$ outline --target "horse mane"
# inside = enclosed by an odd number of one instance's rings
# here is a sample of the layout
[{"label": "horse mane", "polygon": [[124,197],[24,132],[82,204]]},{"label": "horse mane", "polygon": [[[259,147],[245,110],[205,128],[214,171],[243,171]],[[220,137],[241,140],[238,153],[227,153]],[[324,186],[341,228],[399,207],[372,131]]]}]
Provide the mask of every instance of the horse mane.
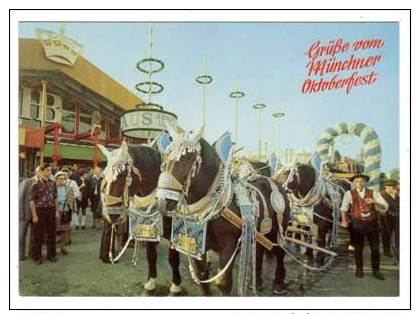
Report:
[{"label": "horse mane", "polygon": [[271,174],[271,169],[267,162],[253,161],[248,161],[256,172],[264,176],[271,177],[272,173]]},{"label": "horse mane", "polygon": [[129,153],[133,161],[133,165],[139,170],[142,178],[142,185],[143,193],[150,194],[154,190],[157,185],[160,173],[161,159],[160,153],[155,149],[144,145],[142,146],[129,146]]},{"label": "horse mane", "polygon": [[199,142],[201,147],[200,156],[202,161],[199,171],[194,178],[192,178],[188,195],[188,200],[193,203],[199,200],[204,197],[208,193],[210,188],[218,173],[220,160],[218,156],[214,147],[208,143],[205,139],[201,138]]}]

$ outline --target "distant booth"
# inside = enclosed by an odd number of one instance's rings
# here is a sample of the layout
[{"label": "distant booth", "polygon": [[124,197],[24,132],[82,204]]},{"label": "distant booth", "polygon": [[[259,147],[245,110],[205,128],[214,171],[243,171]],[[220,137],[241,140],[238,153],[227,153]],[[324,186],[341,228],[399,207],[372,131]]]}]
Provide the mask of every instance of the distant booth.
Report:
[{"label": "distant booth", "polygon": [[[143,101],[133,93],[81,56],[82,46],[64,35],[63,30],[58,33],[45,30],[37,30],[38,39],[19,39],[19,170],[21,176],[31,175],[36,165],[42,160],[59,165],[77,163],[88,166],[103,165],[106,160],[95,144],[102,144],[110,148],[119,146],[122,139],[120,120],[123,113],[144,105]],[[138,132],[137,141],[144,142],[153,134],[147,131],[147,126],[158,129],[155,125],[161,126],[160,117],[154,108],[140,116],[136,114],[125,122],[127,126],[139,125]]]}]

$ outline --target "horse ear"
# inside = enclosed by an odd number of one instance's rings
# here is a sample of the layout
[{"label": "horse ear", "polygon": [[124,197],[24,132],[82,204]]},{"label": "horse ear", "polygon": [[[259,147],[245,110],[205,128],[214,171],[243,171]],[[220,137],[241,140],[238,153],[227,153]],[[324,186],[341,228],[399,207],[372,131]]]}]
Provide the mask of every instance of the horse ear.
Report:
[{"label": "horse ear", "polygon": [[164,122],[166,126],[167,131],[174,141],[179,138],[178,127],[175,128],[173,125],[165,120]]},{"label": "horse ear", "polygon": [[119,151],[117,157],[118,160],[125,160],[128,156],[129,155],[128,150],[128,145],[126,141],[127,140],[123,140]]},{"label": "horse ear", "polygon": [[199,141],[202,137],[204,130],[205,125],[203,124],[195,134],[194,132],[191,136],[192,140],[192,142],[196,143],[200,142]]},{"label": "horse ear", "polygon": [[111,153],[106,147],[101,144],[98,144],[98,147],[102,153],[106,156],[107,160],[109,160],[110,154]]}]

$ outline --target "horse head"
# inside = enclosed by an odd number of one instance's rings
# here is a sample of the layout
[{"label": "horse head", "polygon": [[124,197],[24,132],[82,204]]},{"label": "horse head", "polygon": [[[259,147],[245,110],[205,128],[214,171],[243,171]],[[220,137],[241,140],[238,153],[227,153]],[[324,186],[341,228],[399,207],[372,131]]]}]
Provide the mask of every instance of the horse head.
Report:
[{"label": "horse head", "polygon": [[282,185],[287,191],[297,194],[306,195],[310,189],[314,186],[316,178],[316,172],[314,168],[310,165],[297,163],[297,164],[285,166],[276,173],[275,179],[278,183]]},{"label": "horse head", "polygon": [[127,208],[128,206],[129,198],[138,192],[141,188],[142,177],[139,171],[134,165],[133,160],[130,155],[125,139],[122,143],[121,147],[112,151],[108,151],[104,146],[98,145],[101,151],[107,158],[107,165],[103,172],[102,190],[101,197],[104,209],[103,214],[106,219],[110,220],[107,212],[107,208],[112,207]]},{"label": "horse head", "polygon": [[201,151],[201,145],[200,141],[205,126],[201,126],[198,131],[194,133],[186,134],[184,131],[167,124],[167,129],[172,139],[172,141],[165,153],[164,160],[161,166],[161,172],[158,183],[157,194],[157,202],[159,211],[163,214],[174,211],[177,206],[182,205],[188,194],[191,181],[198,173],[202,162],[200,153]]}]

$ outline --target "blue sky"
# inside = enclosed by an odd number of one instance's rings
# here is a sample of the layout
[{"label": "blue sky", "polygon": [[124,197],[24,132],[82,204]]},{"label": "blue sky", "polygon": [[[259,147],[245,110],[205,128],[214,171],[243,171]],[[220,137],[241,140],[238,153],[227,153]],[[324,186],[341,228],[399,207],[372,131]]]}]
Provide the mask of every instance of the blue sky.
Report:
[{"label": "blue sky", "polygon": [[[165,86],[164,92],[153,100],[178,115],[180,125],[187,129],[197,129],[201,122],[202,89],[195,82],[195,76],[202,74],[204,53],[208,60],[208,71],[215,79],[208,89],[208,105],[206,129],[206,138],[212,142],[225,131],[234,129],[234,101],[228,97],[229,92],[236,89],[238,73],[240,77],[240,87],[247,95],[241,100],[240,123],[240,144],[250,151],[257,149],[256,115],[251,105],[259,101],[259,94],[267,106],[262,115],[262,139],[268,142],[269,149],[279,147],[315,149],[316,139],[325,128],[340,122],[352,121],[365,123],[373,127],[380,137],[383,152],[382,163],[383,172],[399,166],[399,29],[397,23],[153,23],[154,41],[153,56],[165,61],[165,69],[153,78]],[[379,74],[376,84],[366,87],[357,87],[348,95],[342,90],[302,95],[300,88],[306,76],[307,50],[311,43],[317,40],[325,43],[338,38],[348,41],[376,38],[384,40],[385,44],[379,51],[370,51],[369,54],[382,54],[383,60],[374,68]],[[135,83],[146,80],[146,76],[135,69],[136,62],[147,56],[149,24],[142,23],[67,23],[65,25],[67,35],[85,45],[84,57],[134,92]],[[19,37],[35,37],[35,29],[39,27],[58,31],[59,23],[20,23]],[[337,148],[345,155],[354,156],[361,146],[360,140],[355,138],[351,144],[344,144],[337,140]],[[279,140],[277,134],[277,123],[270,115],[277,111],[284,111],[287,115],[281,122]],[[346,78],[352,72],[343,72],[339,75]]]}]

